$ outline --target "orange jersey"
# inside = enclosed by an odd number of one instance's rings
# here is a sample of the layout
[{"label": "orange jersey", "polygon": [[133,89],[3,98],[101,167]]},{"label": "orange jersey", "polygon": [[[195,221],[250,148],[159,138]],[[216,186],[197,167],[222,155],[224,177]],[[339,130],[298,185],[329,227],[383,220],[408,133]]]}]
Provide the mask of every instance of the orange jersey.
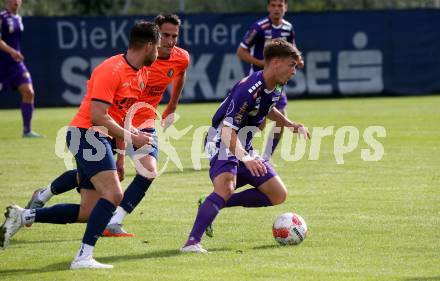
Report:
[{"label": "orange jersey", "polygon": [[148,103],[153,108],[147,107],[141,107],[136,113],[132,121],[133,126],[137,128],[150,128],[154,127],[154,121],[156,118],[156,113],[153,109],[156,109],[167,87],[173,79],[185,72],[189,64],[189,55],[187,51],[178,47],[174,47],[168,59],[162,59],[158,58],[151,66],[146,66],[141,69],[142,72],[148,73],[148,84],[143,94],[140,96],[138,101]]},{"label": "orange jersey", "polygon": [[124,55],[120,54],[109,58],[96,67],[87,83],[87,92],[81,104],[77,113],[70,123],[70,126],[88,129],[92,127],[91,116],[91,101],[97,101],[105,103],[110,105],[108,113],[119,125],[123,126],[123,121],[129,109],[142,93],[144,91],[148,77],[148,72],[139,71],[128,64]]}]

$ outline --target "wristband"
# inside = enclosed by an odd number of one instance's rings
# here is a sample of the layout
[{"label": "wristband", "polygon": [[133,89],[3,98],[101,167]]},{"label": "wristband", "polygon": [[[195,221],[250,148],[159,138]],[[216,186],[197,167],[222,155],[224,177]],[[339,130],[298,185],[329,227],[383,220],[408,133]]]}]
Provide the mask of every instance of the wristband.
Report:
[{"label": "wristband", "polygon": [[252,155],[247,154],[246,155],[242,157],[241,161],[244,162],[250,161],[255,159],[251,156]]}]

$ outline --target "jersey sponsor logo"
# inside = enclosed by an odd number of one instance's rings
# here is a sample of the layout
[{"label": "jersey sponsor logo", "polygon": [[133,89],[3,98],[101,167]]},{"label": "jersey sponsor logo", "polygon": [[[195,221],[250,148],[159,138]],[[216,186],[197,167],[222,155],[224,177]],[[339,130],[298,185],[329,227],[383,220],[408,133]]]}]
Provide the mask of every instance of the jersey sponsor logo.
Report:
[{"label": "jersey sponsor logo", "polygon": [[115,106],[120,110],[128,111],[131,106],[133,105],[136,100],[135,98],[122,98],[124,99],[115,100]]},{"label": "jersey sponsor logo", "polygon": [[234,117],[234,122],[237,124],[241,124],[243,120],[244,115],[246,112],[248,107],[248,103],[246,102],[244,102],[240,108],[239,113],[238,111]]},{"label": "jersey sponsor logo", "polygon": [[173,76],[174,72],[173,68],[172,70],[171,68],[169,71],[168,69],[167,76],[170,78]]},{"label": "jersey sponsor logo", "polygon": [[148,94],[146,95],[153,96],[160,96],[164,93],[165,89],[164,87],[158,86],[150,86],[148,87],[147,85]]},{"label": "jersey sponsor logo", "polygon": [[290,35],[290,33],[288,32],[281,32],[281,36],[282,36],[286,37]]}]

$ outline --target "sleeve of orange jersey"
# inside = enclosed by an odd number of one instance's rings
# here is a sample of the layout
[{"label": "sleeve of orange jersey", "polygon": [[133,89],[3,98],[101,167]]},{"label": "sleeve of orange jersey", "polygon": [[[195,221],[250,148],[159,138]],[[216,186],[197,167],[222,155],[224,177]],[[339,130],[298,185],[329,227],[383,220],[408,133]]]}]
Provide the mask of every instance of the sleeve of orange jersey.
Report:
[{"label": "sleeve of orange jersey", "polygon": [[188,67],[190,60],[189,54],[185,51],[182,56],[181,58],[181,62],[178,66],[178,69],[174,79],[173,78],[172,87],[172,96],[180,95],[181,92],[185,81],[183,80],[186,78],[185,73]]},{"label": "sleeve of orange jersey", "polygon": [[94,71],[93,83],[91,89],[91,99],[94,101],[98,101],[106,103],[112,105],[115,93],[119,87],[120,79],[118,74],[114,70],[114,65],[104,65],[104,66]]},{"label": "sleeve of orange jersey", "polygon": [[185,51],[182,55],[180,59],[180,63],[181,62],[178,66],[177,72],[172,82],[172,93],[171,98],[169,103],[177,105],[178,100],[180,97],[186,78],[186,71],[188,67],[190,58],[189,59],[189,54]]},{"label": "sleeve of orange jersey", "polygon": [[187,70],[190,60],[189,54],[185,51],[183,56],[182,57],[182,64],[180,66],[177,74],[180,75],[181,75]]}]

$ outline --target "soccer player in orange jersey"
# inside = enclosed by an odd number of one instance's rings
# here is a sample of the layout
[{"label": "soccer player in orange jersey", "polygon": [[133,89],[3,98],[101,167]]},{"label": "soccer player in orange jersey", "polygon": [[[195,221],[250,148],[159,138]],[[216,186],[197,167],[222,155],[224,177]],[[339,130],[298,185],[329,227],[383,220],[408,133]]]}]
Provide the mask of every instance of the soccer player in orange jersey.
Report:
[{"label": "soccer player in orange jersey", "polygon": [[138,71],[142,66],[150,65],[156,60],[158,53],[157,49],[160,37],[159,31],[156,25],[150,22],[140,21],[131,29],[127,53],[114,56],[106,60],[95,68],[87,85],[87,93],[81,104],[79,110],[71,122],[66,136],[67,146],[76,159],[81,204],[58,204],[47,208],[29,209],[23,209],[14,204],[6,208],[6,219],[0,230],[0,247],[5,248],[8,244],[11,237],[24,225],[36,222],[62,224],[78,222],[88,222],[79,251],[71,264],[71,269],[90,268],[110,268],[114,266],[97,262],[93,257],[94,247],[120,202],[123,196],[110,143],[110,137],[126,141],[136,147],[143,147],[152,143],[152,135],[147,133],[127,130],[121,126],[124,118],[132,104],[145,92],[148,78],[145,71]]},{"label": "soccer player in orange jersey", "polygon": [[[164,128],[172,124],[174,115],[186,78],[186,73],[189,63],[189,55],[187,51],[176,46],[179,34],[180,20],[176,14],[161,15],[156,16],[155,22],[159,27],[161,35],[160,45],[158,49],[158,59],[150,66],[146,66],[141,69],[142,74],[148,77],[148,83],[143,93],[139,98],[138,102],[143,102],[148,105],[137,110],[132,121],[132,125],[142,131],[155,134],[154,124],[156,117],[156,109],[168,85],[172,82],[172,91],[171,98],[162,116],[162,124]],[[133,211],[142,199],[157,174],[157,165],[158,151],[157,142],[150,147],[148,152],[135,152],[130,145],[127,150],[136,153],[143,153],[140,159],[141,169],[137,169],[137,174],[124,193],[123,199],[102,235],[112,237],[130,237],[134,235],[125,231],[122,227],[122,222],[125,216]],[[58,195],[73,189],[79,185],[76,178],[77,169],[67,171],[54,180],[49,186],[35,191],[26,208],[33,209],[43,207],[53,195]],[[124,178],[124,158],[119,156],[116,162],[117,170],[121,180]]]},{"label": "soccer player in orange jersey", "polygon": [[[179,34],[180,20],[176,14],[160,14],[155,18],[155,22],[159,27],[161,35],[161,42],[158,51],[158,59],[150,66],[143,67],[142,71],[149,74],[149,82],[144,93],[139,99],[140,102],[145,102],[147,106],[140,108],[135,114],[132,121],[134,127],[149,133],[155,134],[154,122],[156,118],[156,109],[168,85],[172,82],[172,91],[171,98],[165,110],[162,115],[162,125],[165,128],[173,122],[173,118],[186,78],[186,71],[189,64],[189,55],[187,51],[176,46]],[[133,210],[140,202],[157,174],[157,165],[158,151],[157,144],[153,144],[148,154],[144,155],[138,160],[141,165],[141,169],[137,169],[137,174],[124,192],[124,196],[114,215],[110,221],[103,234],[104,236],[115,237],[129,237],[134,235],[125,231],[122,227],[122,222],[125,216],[133,211]],[[118,170],[123,173],[123,163],[118,161]],[[128,150],[136,153],[129,146]]]}]

